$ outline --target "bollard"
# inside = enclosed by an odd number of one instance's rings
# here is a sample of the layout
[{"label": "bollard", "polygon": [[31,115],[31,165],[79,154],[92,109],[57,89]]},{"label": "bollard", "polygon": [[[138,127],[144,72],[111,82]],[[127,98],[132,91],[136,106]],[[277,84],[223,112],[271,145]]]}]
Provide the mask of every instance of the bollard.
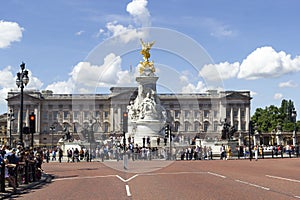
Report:
[{"label": "bollard", "polygon": [[1,185],[1,189],[0,187],[1,191],[1,192],[5,192],[5,164],[3,161],[1,164],[1,179],[0,177],[1,183],[0,182]]}]

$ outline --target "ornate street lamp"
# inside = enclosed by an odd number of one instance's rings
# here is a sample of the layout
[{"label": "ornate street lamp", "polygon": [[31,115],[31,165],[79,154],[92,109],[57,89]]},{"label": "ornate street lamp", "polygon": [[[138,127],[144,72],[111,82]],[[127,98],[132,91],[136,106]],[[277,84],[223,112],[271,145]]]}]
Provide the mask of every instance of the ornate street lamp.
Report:
[{"label": "ornate street lamp", "polygon": [[51,149],[53,149],[53,133],[54,135],[55,127],[53,123],[50,127],[51,135],[51,146],[52,144]]},{"label": "ornate street lamp", "polygon": [[24,146],[23,139],[23,91],[24,87],[28,84],[29,81],[28,72],[29,71],[25,70],[25,63],[22,62],[21,66],[20,64],[21,71],[17,73],[16,85],[21,89],[20,96],[20,109],[19,126],[19,132],[20,132],[18,145]]},{"label": "ornate street lamp", "polygon": [[12,110],[10,108],[10,112],[8,114],[9,126],[10,130],[9,135],[9,144],[11,148],[12,146],[12,127],[11,122],[15,120],[14,114]]}]

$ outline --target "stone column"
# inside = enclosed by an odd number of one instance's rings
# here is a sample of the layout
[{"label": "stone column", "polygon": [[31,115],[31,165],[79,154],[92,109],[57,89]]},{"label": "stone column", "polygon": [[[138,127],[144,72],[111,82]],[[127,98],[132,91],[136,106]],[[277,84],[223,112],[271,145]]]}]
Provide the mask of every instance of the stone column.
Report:
[{"label": "stone column", "polygon": [[233,110],[233,107],[231,107],[230,114],[230,125],[233,126],[234,124]]},{"label": "stone column", "polygon": [[237,129],[240,130],[241,130],[241,109],[239,106],[238,111],[238,125]]},{"label": "stone column", "polygon": [[246,106],[245,117],[246,127],[245,127],[247,132],[248,130],[249,132],[249,125],[248,127],[250,120],[250,110],[249,106]]}]

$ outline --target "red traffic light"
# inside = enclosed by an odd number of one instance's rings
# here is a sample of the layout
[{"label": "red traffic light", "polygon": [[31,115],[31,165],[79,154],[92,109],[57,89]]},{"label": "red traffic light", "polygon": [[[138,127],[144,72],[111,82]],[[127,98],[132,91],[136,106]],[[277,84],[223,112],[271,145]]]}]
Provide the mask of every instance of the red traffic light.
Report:
[{"label": "red traffic light", "polygon": [[35,129],[36,118],[34,117],[36,117],[34,113],[32,112],[29,116],[29,132],[31,133],[35,133],[36,130]]},{"label": "red traffic light", "polygon": [[35,119],[35,115],[30,115],[29,119],[31,120],[29,121],[34,121]]}]

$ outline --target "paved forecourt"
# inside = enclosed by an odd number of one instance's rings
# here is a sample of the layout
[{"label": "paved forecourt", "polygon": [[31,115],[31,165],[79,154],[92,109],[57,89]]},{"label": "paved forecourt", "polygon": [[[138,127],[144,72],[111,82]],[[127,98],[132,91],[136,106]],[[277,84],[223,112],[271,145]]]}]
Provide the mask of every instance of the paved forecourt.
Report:
[{"label": "paved forecourt", "polygon": [[169,161],[154,160],[150,161],[128,161],[127,170],[124,170],[123,162],[112,161],[98,162],[60,163],[56,162],[44,163],[43,167],[45,172],[54,176],[52,182],[30,192],[25,192],[15,195],[16,199],[93,199],[204,199],[300,199],[300,159],[294,158],[290,159],[262,159],[257,161],[241,160],[216,160],[194,161],[177,161],[173,162]]}]

